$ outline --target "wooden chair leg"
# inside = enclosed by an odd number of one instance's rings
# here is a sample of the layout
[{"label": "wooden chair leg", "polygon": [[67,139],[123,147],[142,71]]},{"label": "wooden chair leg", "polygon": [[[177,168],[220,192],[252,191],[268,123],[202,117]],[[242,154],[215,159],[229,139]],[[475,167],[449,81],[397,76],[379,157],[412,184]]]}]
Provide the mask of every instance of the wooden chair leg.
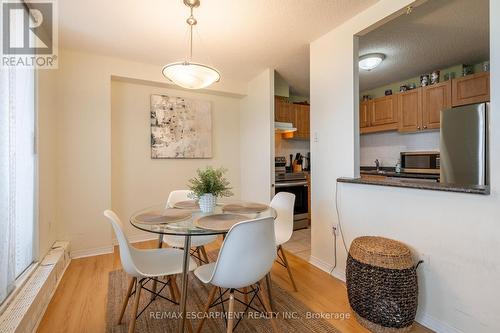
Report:
[{"label": "wooden chair leg", "polygon": [[207,262],[205,263],[209,263],[210,262],[206,252],[206,250],[204,246],[201,246],[200,249],[203,255],[204,259]]},{"label": "wooden chair leg", "polygon": [[244,287],[243,290],[243,292],[244,302],[248,304],[249,300],[248,295],[248,287]]},{"label": "wooden chair leg", "polygon": [[296,292],[298,291],[292,274],[291,269],[288,262],[285,252],[282,247],[283,246],[279,246],[278,250],[281,251],[282,256],[289,276],[294,290]]},{"label": "wooden chair leg", "polygon": [[133,287],[136,281],[136,277],[132,277],[129,283],[129,285],[127,291],[126,298],[124,299],[120,314],[118,321],[118,325],[120,325],[122,321],[124,313],[128,304],[129,299],[132,292]]},{"label": "wooden chair leg", "polygon": [[212,286],[212,288],[209,293],[208,298],[203,310],[203,316],[200,322],[196,331],[196,333],[200,333],[205,320],[205,314],[207,314],[211,304],[213,302],[213,298],[214,300],[218,288],[216,286]]},{"label": "wooden chair leg", "polygon": [[137,315],[140,298],[141,291],[142,287],[140,280],[136,279],[136,290],[133,308],[128,332],[133,333],[135,330],[136,319]]},{"label": "wooden chair leg", "polygon": [[175,283],[175,277],[170,275],[169,277],[168,275],[168,281],[167,281],[169,289],[169,291],[173,301],[176,302],[177,302],[177,297],[174,288],[173,284]]},{"label": "wooden chair leg", "polygon": [[173,274],[170,278],[171,278],[170,282],[172,286],[174,292],[176,296],[176,303],[178,298],[180,301],[181,294],[180,296],[180,291],[176,282],[176,278]]},{"label": "wooden chair leg", "polygon": [[274,317],[271,308],[270,304],[268,300],[267,296],[264,291],[264,285],[262,281],[259,282],[259,287],[260,287],[258,292],[264,306],[266,312],[268,312],[271,316],[270,322],[271,322],[272,329],[274,333],[278,333],[279,331]]},{"label": "wooden chair leg", "polygon": [[233,332],[234,320],[234,314],[235,316],[234,309],[234,292],[235,291],[231,290],[229,296],[229,306],[227,314],[228,321],[227,322],[227,333],[231,333]]}]

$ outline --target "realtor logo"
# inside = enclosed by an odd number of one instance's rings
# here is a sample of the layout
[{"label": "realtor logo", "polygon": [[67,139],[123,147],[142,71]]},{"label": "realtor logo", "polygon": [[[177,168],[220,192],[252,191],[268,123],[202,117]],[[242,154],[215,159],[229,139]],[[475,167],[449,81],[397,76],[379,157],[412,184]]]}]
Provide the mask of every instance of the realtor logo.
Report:
[{"label": "realtor logo", "polygon": [[54,2],[50,0],[40,1],[41,0],[20,1],[2,1],[2,19],[2,55],[1,66],[5,66],[10,67],[14,66],[44,68],[57,68],[57,32],[56,7]]}]

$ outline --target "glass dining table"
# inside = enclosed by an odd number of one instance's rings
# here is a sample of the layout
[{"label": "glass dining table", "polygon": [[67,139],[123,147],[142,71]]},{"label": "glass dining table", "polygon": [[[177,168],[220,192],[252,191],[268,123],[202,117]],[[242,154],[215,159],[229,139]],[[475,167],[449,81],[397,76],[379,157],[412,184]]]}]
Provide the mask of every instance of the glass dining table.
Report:
[{"label": "glass dining table", "polygon": [[[197,222],[201,217],[215,215],[212,217],[216,218],[218,214],[224,214],[224,203],[218,203],[212,213],[204,213],[197,209],[189,209],[191,216],[180,221],[164,223],[165,222],[153,222],[148,218],[153,211],[156,215],[168,209],[178,209],[176,208],[167,208],[163,205],[152,206],[141,210],[133,214],[130,219],[132,226],[140,230],[156,234],[158,235],[158,247],[162,247],[163,237],[165,235],[185,236],[183,249],[184,251],[182,267],[182,281],[180,307],[181,321],[179,327],[179,333],[184,333],[186,317],[186,308],[188,288],[188,279],[190,255],[191,241],[192,237],[212,235],[224,235],[230,230],[217,228],[211,229],[198,227]],[[277,212],[268,205],[266,209],[258,213],[239,212],[238,214],[247,217],[249,220],[264,217],[271,217],[276,218]],[[266,275],[266,281],[271,307],[273,307],[271,292],[270,274]],[[231,204],[239,203],[231,200]]]}]

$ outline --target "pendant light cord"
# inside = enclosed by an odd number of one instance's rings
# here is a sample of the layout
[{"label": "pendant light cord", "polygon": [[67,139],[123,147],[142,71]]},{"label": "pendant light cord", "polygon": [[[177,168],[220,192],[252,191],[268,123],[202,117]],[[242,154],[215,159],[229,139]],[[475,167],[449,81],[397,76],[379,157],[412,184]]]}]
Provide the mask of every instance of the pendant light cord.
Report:
[{"label": "pendant light cord", "polygon": [[[190,7],[191,14],[189,19],[188,17],[188,22],[188,23],[190,27],[190,47],[189,62],[193,61],[192,60],[193,48],[193,26],[192,21],[189,21],[192,17],[194,20],[193,13],[193,7]],[[196,22],[195,19],[194,22]]]}]

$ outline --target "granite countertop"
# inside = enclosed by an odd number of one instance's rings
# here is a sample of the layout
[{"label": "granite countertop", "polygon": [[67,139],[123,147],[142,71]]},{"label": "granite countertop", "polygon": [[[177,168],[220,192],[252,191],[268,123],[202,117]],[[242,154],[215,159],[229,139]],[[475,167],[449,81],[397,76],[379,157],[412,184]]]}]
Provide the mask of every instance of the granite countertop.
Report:
[{"label": "granite countertop", "polygon": [[381,179],[376,179],[350,178],[343,177],[336,180],[339,182],[357,184],[374,185],[396,187],[430,190],[453,192],[487,195],[490,195],[490,187],[488,186],[450,184],[445,184],[437,182],[422,182],[417,180],[411,181],[413,180]]},{"label": "granite countertop", "polygon": [[377,175],[391,177],[406,178],[429,179],[434,179],[438,180],[441,176],[438,174],[413,173],[403,173],[405,172],[396,173],[394,167],[380,167],[381,172],[376,172],[376,167],[366,166],[360,166],[360,173],[363,174]]}]

